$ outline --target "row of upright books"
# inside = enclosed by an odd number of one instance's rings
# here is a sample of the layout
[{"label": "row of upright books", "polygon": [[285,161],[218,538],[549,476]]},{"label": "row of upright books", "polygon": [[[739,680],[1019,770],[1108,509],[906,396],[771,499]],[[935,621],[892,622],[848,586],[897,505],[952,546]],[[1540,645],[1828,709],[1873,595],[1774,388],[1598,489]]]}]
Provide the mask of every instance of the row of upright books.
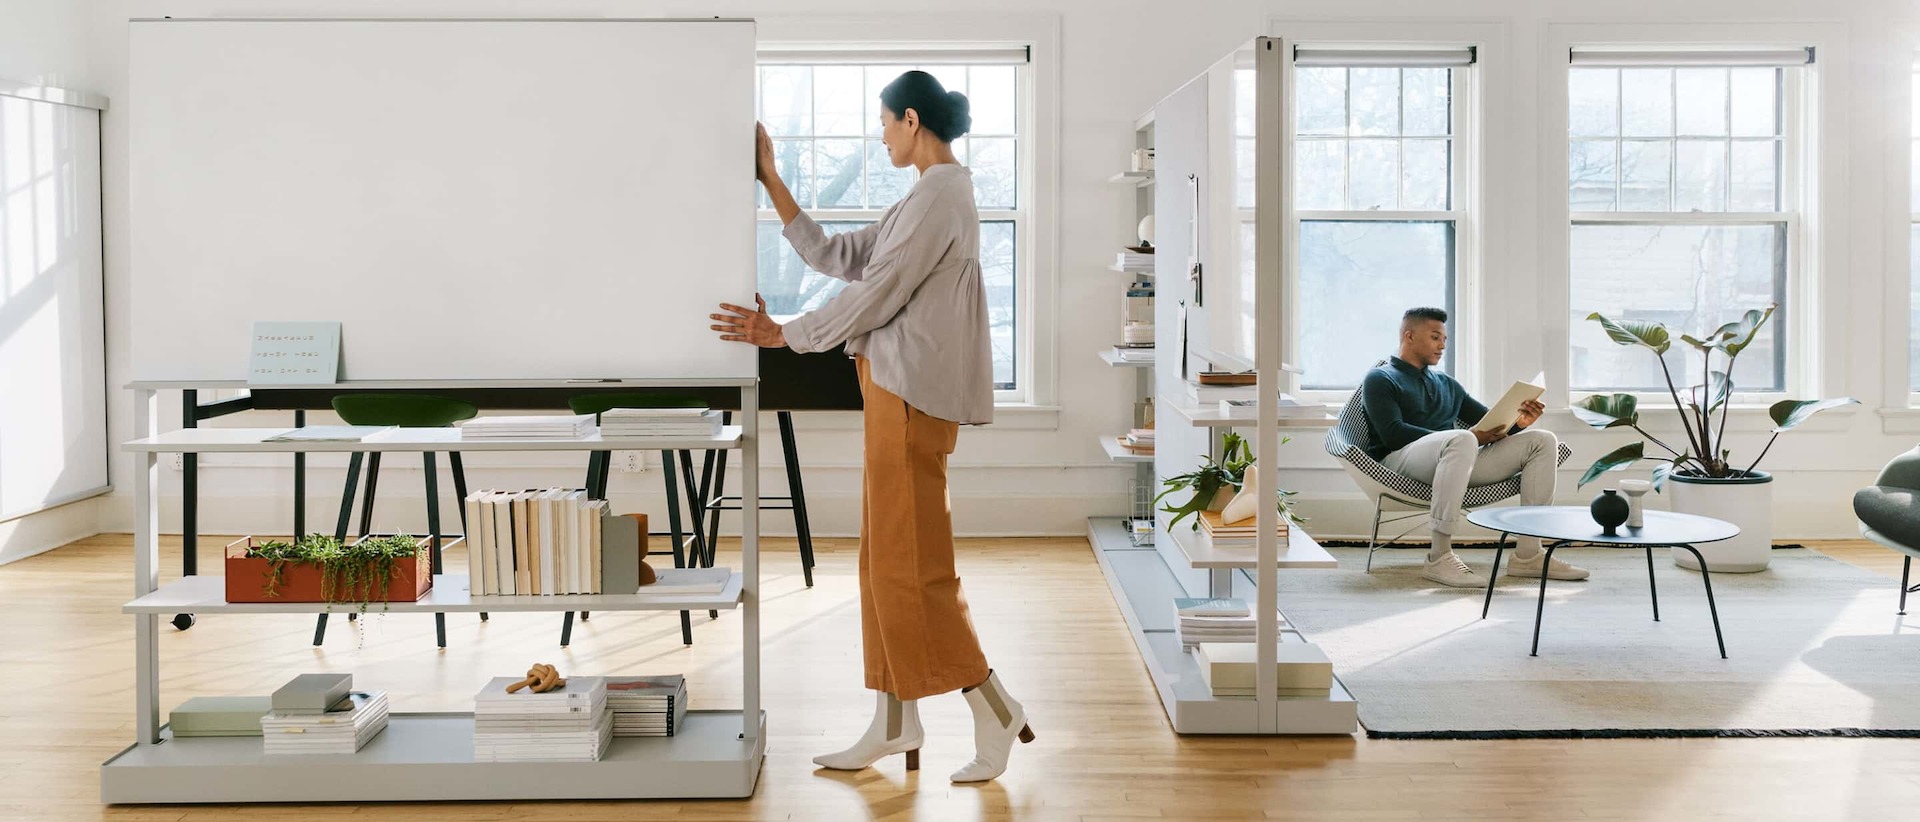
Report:
[{"label": "row of upright books", "polygon": [[603,544],[601,516],[607,512],[608,501],[588,499],[586,490],[551,488],[515,491],[482,490],[471,493],[466,502],[471,595],[545,595],[602,593]]}]

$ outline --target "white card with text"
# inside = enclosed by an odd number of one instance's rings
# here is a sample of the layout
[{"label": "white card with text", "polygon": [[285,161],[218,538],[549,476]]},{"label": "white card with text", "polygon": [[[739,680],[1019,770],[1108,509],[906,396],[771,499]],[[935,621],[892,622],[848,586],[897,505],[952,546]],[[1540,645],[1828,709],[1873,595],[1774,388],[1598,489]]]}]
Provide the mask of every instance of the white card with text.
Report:
[{"label": "white card with text", "polygon": [[321,322],[257,321],[253,325],[250,360],[247,383],[259,385],[305,384],[330,384],[337,381],[341,338],[341,322]]}]

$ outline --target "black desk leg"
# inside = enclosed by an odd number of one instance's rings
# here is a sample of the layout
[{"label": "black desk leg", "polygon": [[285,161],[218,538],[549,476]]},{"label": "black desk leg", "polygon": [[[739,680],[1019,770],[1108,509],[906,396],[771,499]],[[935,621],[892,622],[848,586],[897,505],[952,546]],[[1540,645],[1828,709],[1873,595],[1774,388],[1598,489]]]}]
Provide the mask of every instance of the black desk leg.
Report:
[{"label": "black desk leg", "polygon": [[[692,455],[690,450],[680,450],[679,455],[679,467],[689,513],[693,546],[691,567],[713,567],[716,554],[715,546],[707,542],[700,524],[700,513],[703,503],[699,500],[700,490],[693,473]],[[718,619],[718,611],[710,609],[710,619]]]},{"label": "black desk leg", "polygon": [[[183,497],[182,520],[182,576],[197,575],[197,453],[184,453],[182,457],[182,489]],[[182,427],[186,429],[197,428],[198,414],[197,390],[187,389],[182,391]]]},{"label": "black desk leg", "polygon": [[1914,590],[1909,584],[1909,578],[1912,556],[1905,556],[1903,560],[1903,568],[1901,582],[1901,591],[1899,599],[1898,615],[1906,615],[1906,606],[1907,594]]},{"label": "black desk leg", "polygon": [[1727,658],[1723,637],[1717,615],[1717,608],[1711,587],[1709,566],[1701,554],[1693,546],[1683,544],[1674,546],[1688,551],[1695,556],[1700,568],[1703,583],[1706,592],[1717,643],[1722,659]]},{"label": "black desk leg", "polygon": [[[431,572],[440,575],[442,568],[441,543],[440,539],[441,527],[437,494],[438,488],[436,461],[434,452],[423,452],[427,505],[428,525],[430,533],[431,547]],[[446,646],[446,626],[444,613],[435,613],[437,645],[443,650]]]},{"label": "black desk leg", "polygon": [[[306,452],[295,452],[294,457],[294,497],[293,520],[293,536],[296,541],[305,534]],[[294,427],[299,428],[306,426],[306,410],[294,410]]]},{"label": "black desk leg", "polygon": [[810,529],[791,413],[787,411],[779,411],[777,417],[783,449],[783,459],[786,469],[790,500],[802,562],[804,580],[807,587],[813,587],[812,571],[814,564]]},{"label": "black desk leg", "polygon": [[1502,557],[1507,547],[1508,533],[1503,532],[1496,544],[1496,552],[1490,572],[1483,604],[1482,619],[1487,617],[1489,610],[1495,582],[1498,576]]},{"label": "black desk leg", "polygon": [[[676,568],[687,567],[683,550],[684,535],[678,499],[680,492],[675,474],[677,470],[675,452],[671,450],[661,450],[669,522],[669,530],[672,543],[672,552]],[[680,615],[683,644],[692,646],[690,611],[681,610]],[[699,524],[695,521],[691,525],[697,529]]]},{"label": "black desk leg", "polygon": [[1654,621],[1660,621],[1657,596],[1657,584],[1655,580],[1652,546],[1646,546],[1645,550],[1649,576],[1649,587],[1652,603],[1653,617]]},{"label": "black desk leg", "polygon": [[[724,496],[727,465],[727,451],[720,451],[717,456],[711,493],[707,500],[709,504],[707,528],[707,537],[710,545],[717,543],[721,512],[718,503],[720,498]],[[723,411],[723,425],[730,425],[733,417],[732,411]]]},{"label": "black desk leg", "polygon": [[1564,541],[1551,544],[1545,548],[1540,579],[1539,597],[1536,608],[1536,623],[1533,636],[1533,643],[1530,656],[1537,656],[1539,638],[1543,616],[1546,587],[1553,551],[1570,543]]}]

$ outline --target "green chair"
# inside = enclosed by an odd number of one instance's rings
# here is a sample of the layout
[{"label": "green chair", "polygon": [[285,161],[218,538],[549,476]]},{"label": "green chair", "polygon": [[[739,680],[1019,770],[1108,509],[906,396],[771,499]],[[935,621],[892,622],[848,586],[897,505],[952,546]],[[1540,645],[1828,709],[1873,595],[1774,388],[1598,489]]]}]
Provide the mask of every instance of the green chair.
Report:
[{"label": "green chair", "polygon": [[[451,427],[454,423],[478,416],[477,406],[461,400],[413,394],[355,393],[336,396],[331,402],[334,409],[346,424],[424,428]],[[351,453],[335,535],[337,539],[346,539],[363,458],[368,469],[358,534],[370,533],[382,452]],[[433,574],[443,572],[436,458],[433,451],[422,452],[426,492],[426,509],[432,549],[431,564]],[[449,451],[449,459],[456,491],[456,508],[460,513],[463,535],[466,531],[464,499],[468,496],[463,465],[459,451]],[[445,614],[435,613],[438,647],[446,647]],[[327,614],[318,615],[313,644],[319,646],[324,638]]]},{"label": "green chair", "polygon": [[1864,538],[1903,554],[1902,575],[1900,580],[1898,614],[1905,615],[1908,594],[1920,591],[1920,585],[1909,585],[1912,560],[1920,555],[1920,446],[1896,457],[1882,469],[1873,486],[1857,491],[1852,502]]},{"label": "green chair", "polygon": [[[662,449],[661,453],[673,561],[676,568],[687,568],[686,542],[691,537],[694,557],[704,556],[706,552],[697,519],[700,509],[697,487],[694,482],[692,451]],[[594,414],[598,423],[601,413],[618,408],[706,408],[709,404],[701,398],[639,393],[597,393],[570,398],[568,404],[574,414]],[[595,451],[590,453],[586,485],[589,499],[606,499],[612,456],[611,451]],[[563,648],[569,645],[575,612],[567,612],[564,616],[560,643]],[[683,644],[692,645],[690,613],[680,611]],[[683,526],[681,501],[684,486],[687,517]],[[583,622],[590,617],[590,612],[581,611]],[[710,614],[717,619],[717,611]]]}]

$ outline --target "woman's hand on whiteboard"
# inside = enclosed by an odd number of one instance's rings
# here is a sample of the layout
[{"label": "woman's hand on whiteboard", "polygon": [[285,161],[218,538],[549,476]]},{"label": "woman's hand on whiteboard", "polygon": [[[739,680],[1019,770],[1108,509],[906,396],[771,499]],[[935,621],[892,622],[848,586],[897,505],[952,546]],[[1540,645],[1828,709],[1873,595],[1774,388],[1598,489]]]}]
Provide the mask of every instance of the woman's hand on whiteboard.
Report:
[{"label": "woman's hand on whiteboard", "polygon": [[772,142],[763,124],[756,122],[756,161],[755,180],[764,184],[778,178],[778,170]]},{"label": "woman's hand on whiteboard", "polygon": [[767,314],[765,300],[756,293],[757,308],[751,309],[723,302],[720,307],[731,314],[713,314],[709,317],[717,322],[710,328],[721,333],[721,340],[745,342],[764,348],[781,348],[787,346],[782,327]]}]

